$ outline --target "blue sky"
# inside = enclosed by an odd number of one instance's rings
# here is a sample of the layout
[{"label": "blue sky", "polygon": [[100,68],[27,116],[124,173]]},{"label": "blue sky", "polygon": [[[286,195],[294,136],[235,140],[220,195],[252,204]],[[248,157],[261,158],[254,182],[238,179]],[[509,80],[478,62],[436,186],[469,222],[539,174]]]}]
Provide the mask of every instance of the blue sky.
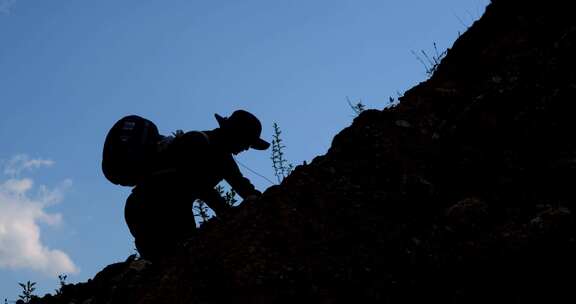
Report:
[{"label": "blue sky", "polygon": [[[123,219],[123,206],[130,189],[113,185],[104,178],[100,170],[102,144],[107,131],[116,120],[127,114],[138,114],[153,120],[165,135],[175,130],[211,129],[217,126],[213,114],[229,115],[235,109],[246,109],[259,116],[264,126],[263,137],[271,139],[273,121],[281,126],[288,160],[296,165],[325,153],[334,135],[352,122],[353,114],[346,100],[361,101],[370,108],[383,109],[389,99],[426,79],[425,69],[410,51],[434,53],[433,42],[442,50],[449,47],[461,32],[483,13],[488,0],[392,1],[359,0],[305,1],[193,1],[185,0],[159,1],[0,0],[0,218],[0,298],[16,299],[20,290],[16,282],[37,281],[39,294],[53,291],[58,285],[57,273],[67,273],[69,282],[86,281],[106,265],[123,260],[133,252],[133,243]],[[270,179],[274,179],[269,152],[248,151],[238,157],[242,163]],[[245,169],[245,173],[262,191],[271,184]]]}]

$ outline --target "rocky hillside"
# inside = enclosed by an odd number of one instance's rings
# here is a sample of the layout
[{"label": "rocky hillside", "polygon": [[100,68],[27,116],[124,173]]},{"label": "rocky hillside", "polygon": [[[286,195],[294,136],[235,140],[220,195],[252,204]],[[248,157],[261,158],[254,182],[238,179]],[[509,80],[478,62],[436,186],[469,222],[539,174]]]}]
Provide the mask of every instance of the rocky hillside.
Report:
[{"label": "rocky hillside", "polygon": [[65,286],[61,295],[43,297],[41,303],[389,303],[576,303],[575,276],[576,144],[576,20],[566,1],[537,2],[510,0],[493,0],[483,17],[458,39],[432,77],[407,92],[398,106],[391,109],[365,111],[348,127],[335,136],[330,151],[307,165],[300,166],[279,186],[268,189],[259,201],[241,206],[237,216],[227,221],[214,220],[204,225],[198,238],[187,245],[186,253],[155,264],[133,259],[109,266],[89,282]]}]

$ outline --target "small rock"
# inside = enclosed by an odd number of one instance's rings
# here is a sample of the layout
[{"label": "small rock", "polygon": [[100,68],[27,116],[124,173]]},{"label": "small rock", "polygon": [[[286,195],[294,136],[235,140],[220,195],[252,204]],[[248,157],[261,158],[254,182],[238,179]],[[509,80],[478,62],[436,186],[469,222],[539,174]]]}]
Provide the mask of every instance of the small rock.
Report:
[{"label": "small rock", "polygon": [[138,272],[139,272],[145,269],[148,265],[152,264],[150,261],[142,259],[138,260],[137,260],[131,263],[130,264],[129,268]]},{"label": "small rock", "polygon": [[560,235],[564,232],[570,232],[573,221],[572,215],[571,211],[567,208],[563,207],[552,207],[540,213],[534,218],[530,221],[529,225],[531,230],[539,234],[548,235]]},{"label": "small rock", "polygon": [[446,210],[446,215],[450,228],[455,231],[466,232],[476,231],[483,227],[488,222],[488,207],[486,203],[477,198],[465,198]]},{"label": "small rock", "polygon": [[413,126],[407,121],[405,120],[396,120],[395,122],[396,126],[405,128],[409,128]]}]

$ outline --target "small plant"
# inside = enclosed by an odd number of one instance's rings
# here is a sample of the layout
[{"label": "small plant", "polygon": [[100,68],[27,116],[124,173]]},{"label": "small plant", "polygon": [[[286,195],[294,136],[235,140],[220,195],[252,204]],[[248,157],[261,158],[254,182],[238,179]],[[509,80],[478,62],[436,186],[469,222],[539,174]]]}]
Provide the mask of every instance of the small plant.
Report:
[{"label": "small plant", "polygon": [[232,189],[227,190],[229,191],[225,191],[223,186],[219,185],[217,185],[215,189],[218,191],[218,192],[224,199],[228,206],[234,207],[237,201],[236,196],[236,192]]},{"label": "small plant", "polygon": [[67,275],[63,274],[58,275],[58,276],[60,287],[59,289],[55,290],[57,295],[63,294],[62,293],[63,289],[66,284]]},{"label": "small plant", "polygon": [[389,96],[388,101],[388,103],[383,107],[385,108],[389,108],[399,104],[399,98],[403,96],[402,95],[401,93],[397,91],[397,93],[396,91],[397,97]]},{"label": "small plant", "polygon": [[277,123],[273,123],[274,133],[272,143],[272,154],[271,158],[273,165],[274,172],[278,182],[279,183],[291,173],[294,168],[292,164],[288,163],[284,156],[284,151],[285,147],[282,143],[281,134],[282,133]]},{"label": "small plant", "polygon": [[356,117],[366,109],[366,107],[362,102],[361,100],[355,103],[351,102],[349,98],[347,96],[347,102],[348,104],[355,114]]},{"label": "small plant", "polygon": [[196,200],[193,207],[193,212],[195,217],[199,218],[199,220],[200,220],[198,224],[200,225],[206,222],[210,219],[209,209],[207,205],[204,201],[200,200]]},{"label": "small plant", "polygon": [[36,282],[33,282],[27,281],[27,284],[21,283],[18,284],[22,287],[22,294],[18,297],[25,303],[30,303],[31,299],[35,297],[34,292],[36,288],[35,289]]},{"label": "small plant", "polygon": [[437,69],[439,65],[442,60],[446,55],[448,50],[444,50],[443,52],[439,52],[436,43],[434,42],[434,47],[435,55],[430,56],[423,50],[421,50],[421,54],[425,57],[422,57],[417,53],[415,51],[411,51],[418,61],[422,63],[426,70],[427,75],[430,77]]},{"label": "small plant", "polygon": [[[193,207],[193,212],[195,217],[199,219],[199,225],[200,225],[208,221],[212,216],[209,211],[210,210],[208,206],[204,201],[200,200],[196,200]],[[231,207],[235,205],[238,200],[236,198],[236,192],[232,189],[225,191],[224,187],[220,185],[216,185],[215,189],[224,199],[226,203]]]}]

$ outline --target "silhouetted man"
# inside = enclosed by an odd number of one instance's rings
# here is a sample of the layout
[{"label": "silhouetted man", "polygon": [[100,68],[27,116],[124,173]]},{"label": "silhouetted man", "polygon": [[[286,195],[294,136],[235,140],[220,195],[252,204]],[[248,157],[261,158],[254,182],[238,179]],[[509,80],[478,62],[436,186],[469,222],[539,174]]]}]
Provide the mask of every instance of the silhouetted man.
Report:
[{"label": "silhouetted man", "polygon": [[191,206],[196,199],[202,199],[219,216],[224,216],[232,210],[214,187],[224,179],[243,199],[253,198],[262,194],[241,173],[232,156],[249,149],[266,150],[270,144],[259,137],[262,129],[259,119],[247,111],[237,110],[228,119],[215,114],[219,128],[204,132],[192,131],[177,135],[167,146],[158,161],[158,171],[148,177],[134,188],[126,203],[125,210],[125,218],[131,233],[135,238],[136,247],[142,257],[150,260],[154,260],[176,249],[178,245],[192,236],[197,228]]}]

